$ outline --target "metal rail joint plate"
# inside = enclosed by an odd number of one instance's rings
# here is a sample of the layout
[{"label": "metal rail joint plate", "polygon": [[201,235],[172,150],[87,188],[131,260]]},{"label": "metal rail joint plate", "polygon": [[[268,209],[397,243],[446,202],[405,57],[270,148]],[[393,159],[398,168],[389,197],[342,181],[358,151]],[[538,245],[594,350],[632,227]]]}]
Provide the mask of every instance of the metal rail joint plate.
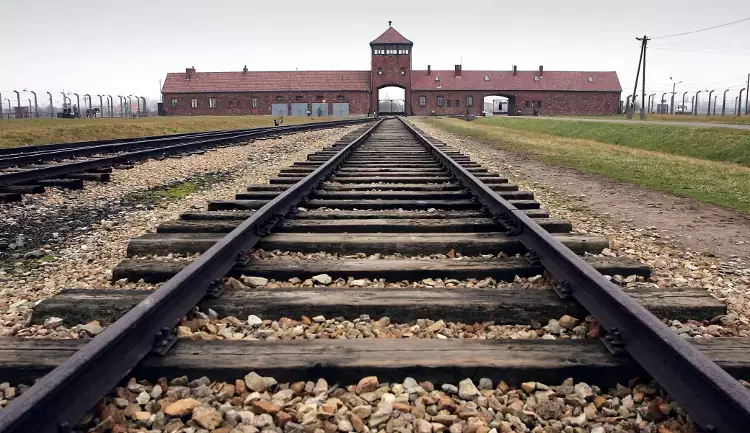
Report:
[{"label": "metal rail joint plate", "polygon": [[533,219],[504,199],[431,142],[404,119],[400,119],[422,144],[495,216],[509,222],[524,246],[535,253],[543,265],[557,280],[565,282],[570,295],[595,317],[608,333],[609,340],[616,349],[623,349],[674,398],[699,426],[708,432],[727,433],[747,433],[750,429],[750,392],[736,380],[658,319],[536,223]]},{"label": "metal rail joint plate", "polygon": [[382,121],[378,121],[310,174],[289,188],[258,210],[184,269],[115,322],[78,351],[0,411],[0,433],[56,433],[68,430],[93,406],[157,346],[161,344],[156,335],[164,336],[164,329],[172,329],[207,293],[212,283],[224,277],[236,263],[238,252],[251,249],[261,238],[256,229],[264,226],[279,215],[287,213],[332,173],[349,154],[363,142]]}]

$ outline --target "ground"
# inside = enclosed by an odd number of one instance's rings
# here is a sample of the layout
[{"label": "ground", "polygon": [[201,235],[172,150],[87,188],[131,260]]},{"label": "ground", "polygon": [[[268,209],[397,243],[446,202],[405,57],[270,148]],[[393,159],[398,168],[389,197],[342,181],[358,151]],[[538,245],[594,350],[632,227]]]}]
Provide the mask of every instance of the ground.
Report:
[{"label": "ground", "polygon": [[573,169],[578,171],[642,186],[658,191],[689,198],[750,214],[750,138],[750,132],[716,128],[692,128],[677,126],[643,125],[629,125],[565,121],[506,118],[481,119],[469,122],[457,119],[439,118],[425,118],[431,123],[449,131],[492,143],[498,148],[520,154],[533,155],[536,160]]},{"label": "ground", "polygon": [[[680,122],[703,123],[728,124],[741,125],[750,125],[750,115],[744,115],[740,116],[730,115],[721,116],[718,110],[719,115],[711,116],[701,115],[695,116],[691,115],[647,114],[646,121],[665,122]],[[593,116],[587,117],[593,119],[611,120],[615,119],[624,120],[628,118],[623,114],[621,115]],[[640,114],[636,113],[633,119],[640,120]]]},{"label": "ground", "polygon": [[[183,117],[115,118],[75,119],[30,119],[7,121],[0,121],[0,148],[56,143],[137,137],[192,132],[275,126],[273,120],[279,117],[265,116],[189,116]],[[331,121],[340,119],[331,117],[284,117],[283,125],[296,124],[317,121]]]}]

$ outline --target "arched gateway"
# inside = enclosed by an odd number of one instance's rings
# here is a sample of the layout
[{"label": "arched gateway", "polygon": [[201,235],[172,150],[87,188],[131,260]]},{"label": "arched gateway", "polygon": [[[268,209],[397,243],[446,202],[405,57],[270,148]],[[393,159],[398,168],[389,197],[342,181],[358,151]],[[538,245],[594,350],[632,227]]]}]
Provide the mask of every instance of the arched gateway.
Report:
[{"label": "arched gateway", "polygon": [[[304,115],[327,116],[367,115],[397,108],[407,115],[481,115],[485,109],[484,98],[495,94],[508,99],[508,106],[498,111],[512,115],[556,115],[565,114],[594,115],[619,113],[621,88],[616,72],[546,71],[540,65],[538,69],[522,71],[513,66],[511,71],[464,71],[461,64],[447,70],[432,69],[428,64],[426,70],[414,70],[412,65],[413,43],[396,30],[390,21],[387,30],[370,43],[371,70],[325,71],[249,71],[246,66],[240,71],[218,72],[198,72],[194,67],[186,68],[185,73],[168,73],[162,90],[165,115]],[[379,102],[379,90],[387,87],[398,87],[404,91],[403,101],[390,97],[387,104]]]}]

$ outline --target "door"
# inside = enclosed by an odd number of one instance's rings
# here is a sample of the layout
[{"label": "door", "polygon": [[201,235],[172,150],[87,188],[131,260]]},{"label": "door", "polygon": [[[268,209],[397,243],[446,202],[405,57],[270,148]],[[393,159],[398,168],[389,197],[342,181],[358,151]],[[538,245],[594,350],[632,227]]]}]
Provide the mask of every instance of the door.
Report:
[{"label": "door", "polygon": [[333,116],[338,117],[345,117],[349,116],[349,103],[333,103]]},{"label": "door", "polygon": [[291,106],[291,116],[306,116],[307,114],[307,103],[292,103]]},{"label": "door", "polygon": [[328,116],[328,103],[312,103],[312,105],[311,116],[315,117],[319,117]]},{"label": "door", "polygon": [[279,103],[280,104],[272,104],[272,115],[275,116],[285,116],[289,114],[288,109],[288,104],[284,103],[283,104]]}]

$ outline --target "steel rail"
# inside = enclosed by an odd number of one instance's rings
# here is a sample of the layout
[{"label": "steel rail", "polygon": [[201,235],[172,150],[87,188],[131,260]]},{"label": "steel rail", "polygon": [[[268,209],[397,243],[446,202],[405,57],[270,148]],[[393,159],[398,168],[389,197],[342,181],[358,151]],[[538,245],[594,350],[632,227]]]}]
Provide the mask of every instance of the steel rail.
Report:
[{"label": "steel rail", "polygon": [[174,329],[179,320],[206,296],[215,296],[221,280],[239,262],[247,259],[247,253],[273,226],[321,183],[380,125],[379,121],[322,165],[261,208],[184,269],[128,312],[51,372],[43,377],[0,412],[0,433],[52,433],[69,432],[84,413],[92,407],[144,358],[152,352],[164,354],[175,341]]},{"label": "steel rail", "polygon": [[574,298],[598,320],[605,332],[603,342],[614,353],[619,354],[624,350],[673,397],[698,425],[708,432],[725,433],[747,433],[750,425],[750,392],[736,380],[629,296],[542,228],[531,218],[504,199],[431,142],[404,119],[400,119],[415,136],[485,207],[509,229],[509,234],[516,235],[525,247],[535,255],[547,271],[562,283],[561,295]]},{"label": "steel rail", "polygon": [[59,164],[53,166],[0,174],[0,186],[16,185],[40,179],[47,178],[103,167],[134,160],[144,159],[167,154],[181,153],[185,151],[222,143],[249,139],[273,133],[308,131],[318,129],[356,124],[372,121],[372,119],[359,119],[355,121],[345,121],[341,124],[326,123],[326,124],[319,123],[289,126],[282,130],[261,131],[257,132],[253,131],[234,135],[223,135],[218,138],[212,138],[167,146],[149,148],[144,150],[122,153],[112,156],[95,159]]},{"label": "steel rail", "polygon": [[[207,132],[150,137],[146,137],[139,139],[113,140],[104,140],[107,142],[90,142],[72,143],[70,147],[58,149],[46,149],[42,151],[22,151],[10,154],[0,155],[0,168],[6,168],[20,165],[44,162],[62,159],[131,150],[136,148],[161,146],[204,138],[214,138],[222,136],[236,135],[248,132],[258,133],[263,132],[272,132],[281,134],[295,131],[294,127],[314,125],[312,124],[290,125],[279,127],[269,127]],[[330,126],[337,126],[346,124],[350,122],[358,122],[363,119],[315,123]],[[26,148],[13,148],[17,150]]]}]

